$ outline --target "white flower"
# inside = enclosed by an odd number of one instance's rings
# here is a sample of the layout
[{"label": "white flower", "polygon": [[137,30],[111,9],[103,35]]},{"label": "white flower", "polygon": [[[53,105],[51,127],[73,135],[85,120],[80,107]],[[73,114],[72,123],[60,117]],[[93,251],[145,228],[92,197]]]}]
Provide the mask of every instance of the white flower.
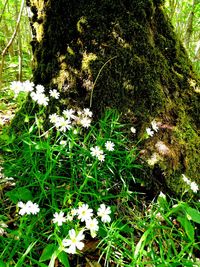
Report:
[{"label": "white flower", "polygon": [[154,119],[151,123],[152,128],[156,133],[159,129],[159,128],[157,123]]},{"label": "white flower", "polygon": [[31,94],[30,95],[32,99],[36,102],[38,99],[38,94],[34,93],[36,92],[31,92]]},{"label": "white flower", "polygon": [[101,155],[97,156],[98,160],[102,162],[105,160],[105,155],[103,154],[99,154]]},{"label": "white flower", "polygon": [[166,199],[166,195],[161,192],[160,193],[158,197]]},{"label": "white flower", "polygon": [[63,117],[59,117],[59,119],[57,121],[55,125],[56,125],[56,128],[60,131],[65,132],[66,130],[67,128],[68,130],[71,129],[72,125],[71,127],[71,121],[69,120],[67,120]]},{"label": "white flower", "polygon": [[78,214],[78,210],[74,208],[75,209],[73,209],[70,211],[72,216],[74,217],[74,216]]},{"label": "white flower", "polygon": [[56,99],[59,99],[60,93],[55,89],[51,90],[50,91],[50,96]]},{"label": "white flower", "polygon": [[73,132],[73,134],[77,135],[78,133],[78,129],[74,129]]},{"label": "white flower", "polygon": [[73,216],[72,215],[68,213],[66,219],[68,221],[73,221]]},{"label": "white flower", "polygon": [[40,106],[41,105],[47,106],[48,104],[49,99],[48,96],[47,98],[45,94],[41,93],[37,95],[37,102]]},{"label": "white flower", "polygon": [[45,88],[44,87],[44,86],[39,84],[39,85],[36,86],[36,93],[39,94],[44,93]]},{"label": "white flower", "polygon": [[182,173],[183,178],[182,178],[185,183],[190,186],[190,188],[194,193],[198,193],[197,192],[199,189],[197,184],[195,183],[197,182],[192,182],[183,174]]},{"label": "white flower", "polygon": [[17,97],[20,92],[24,90],[23,85],[24,84],[19,81],[13,81],[10,86],[11,90],[13,90],[15,95],[15,99]]},{"label": "white flower", "polygon": [[32,203],[29,201],[26,203],[20,202],[18,203],[18,207],[22,208],[21,209],[19,212],[19,214],[23,216],[23,215],[27,214],[31,214],[30,210],[31,206],[30,204]]},{"label": "white flower", "polygon": [[59,116],[55,113],[50,115],[49,116],[50,122],[55,124],[59,119]]},{"label": "white flower", "polygon": [[92,113],[88,108],[84,108],[83,111],[85,116],[92,117]]},{"label": "white flower", "polygon": [[146,128],[146,133],[149,134],[147,135],[152,137],[154,134],[154,130],[153,132],[150,128]]},{"label": "white flower", "polygon": [[185,183],[189,185],[190,185],[191,182],[190,181],[184,174],[182,174],[182,178]]},{"label": "white flower", "polygon": [[98,157],[98,156],[103,154],[103,150],[99,149],[101,148],[97,146],[90,148],[91,151],[91,155],[95,157],[95,156]]},{"label": "white flower", "polygon": [[0,236],[3,236],[4,233],[6,233],[5,228],[6,228],[9,226],[2,221],[0,221]]},{"label": "white flower", "polygon": [[18,207],[21,208],[19,212],[19,214],[23,216],[23,215],[27,213],[28,209],[27,211],[27,207],[26,204],[20,201],[19,203],[18,201]]},{"label": "white flower", "polygon": [[115,144],[113,142],[109,141],[108,140],[105,144],[106,149],[109,151],[114,151],[114,148]]},{"label": "white flower", "polygon": [[90,233],[93,238],[96,237],[96,233],[99,229],[98,222],[96,218],[91,219],[90,217],[90,219],[86,221],[86,227],[89,231],[90,229]]},{"label": "white flower", "polygon": [[75,215],[77,215],[77,208],[76,210],[75,208],[71,210],[70,213],[67,214],[67,221],[72,221]]},{"label": "white flower", "polygon": [[93,210],[89,208],[88,204],[83,204],[77,209],[78,219],[82,220],[81,221],[81,222],[86,221],[87,221],[89,218],[90,220],[93,215]]},{"label": "white flower", "polygon": [[82,231],[80,231],[76,236],[76,233],[74,229],[72,229],[69,231],[69,235],[70,239],[64,239],[62,242],[62,243],[64,247],[69,247],[65,249],[64,250],[64,251],[71,254],[75,254],[76,252],[76,248],[80,250],[82,250],[84,246],[84,244],[85,243],[81,242],[85,237]]},{"label": "white flower", "polygon": [[60,143],[60,145],[65,146],[67,143],[67,141],[65,140],[61,140]]},{"label": "white flower", "polygon": [[199,190],[198,186],[195,182],[191,182],[190,186],[191,190],[195,193],[197,193],[198,189]]},{"label": "white flower", "polygon": [[48,104],[49,98],[43,93],[36,92],[35,94],[35,92],[31,92],[31,95],[32,99],[40,105],[42,105],[47,106]]},{"label": "white flower", "polygon": [[88,128],[89,127],[91,123],[91,119],[87,117],[82,117],[84,118],[80,119],[80,123],[84,128]]},{"label": "white flower", "polygon": [[78,110],[77,112],[78,116],[83,116],[84,115],[83,112],[84,111]]},{"label": "white flower", "polygon": [[111,211],[110,207],[106,207],[105,204],[101,204],[99,208],[98,209],[97,214],[100,218],[101,216],[101,221],[105,223],[108,222],[112,221],[111,220],[111,217],[108,215],[112,212]]},{"label": "white flower", "polygon": [[40,211],[40,209],[37,203],[32,203],[29,205],[30,213],[35,215],[36,214]]},{"label": "white flower", "polygon": [[26,80],[23,84],[23,87],[25,92],[32,92],[34,88],[34,83],[29,81],[28,79],[27,82]]},{"label": "white flower", "polygon": [[65,222],[66,222],[66,217],[64,217],[64,212],[60,211],[59,213],[57,212],[53,214],[54,218],[53,220],[52,220],[54,224],[57,223],[59,227],[60,226]]},{"label": "white flower", "polygon": [[40,211],[39,207],[37,203],[33,203],[32,201],[28,201],[26,204],[22,202],[18,202],[18,207],[21,208],[19,212],[19,214],[23,216],[23,215],[28,214],[28,215],[31,214],[36,214]]},{"label": "white flower", "polygon": [[136,132],[136,129],[133,127],[130,128],[130,129],[133,134],[137,133]]},{"label": "white flower", "polygon": [[71,109],[68,109],[63,111],[63,115],[69,120],[72,119],[76,119],[76,118],[75,114],[74,116],[75,110]]}]

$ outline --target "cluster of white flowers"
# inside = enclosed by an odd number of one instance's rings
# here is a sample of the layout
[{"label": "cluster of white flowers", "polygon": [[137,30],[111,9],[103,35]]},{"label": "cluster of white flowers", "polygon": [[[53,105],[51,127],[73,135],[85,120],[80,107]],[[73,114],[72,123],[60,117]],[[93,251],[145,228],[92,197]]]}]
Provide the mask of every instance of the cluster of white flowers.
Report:
[{"label": "cluster of white flowers", "polygon": [[[95,238],[99,229],[99,223],[97,219],[98,218],[93,218],[94,214],[94,213],[93,209],[89,208],[88,204],[82,204],[76,209],[72,209],[65,217],[65,215],[63,211],[57,212],[53,215],[53,223],[58,225],[59,226],[60,226],[67,221],[72,221],[75,216],[76,216],[79,221],[86,224],[85,225],[79,232],[77,232],[73,229],[72,228],[69,232],[69,238],[67,238],[63,239],[62,244],[64,247],[64,251],[68,253],[74,254],[76,253],[76,249],[82,250],[85,244],[81,241],[85,238],[84,233],[84,231],[88,231],[89,230],[92,237]],[[101,204],[97,211],[97,216],[101,218],[102,223],[109,223],[111,220],[110,214],[111,212],[110,206],[106,207],[105,204]]]},{"label": "cluster of white flowers", "polygon": [[99,149],[101,148],[97,146],[93,147],[90,148],[91,154],[93,157],[97,157],[99,159],[97,160],[104,161],[105,157],[104,153],[103,155],[103,150]]},{"label": "cluster of white flowers", "polygon": [[40,210],[40,209],[37,203],[33,203],[32,201],[28,201],[27,203],[24,203],[20,201],[21,202],[18,202],[17,206],[20,208],[19,213],[19,214],[23,216],[23,215],[28,214],[28,215],[33,214],[33,215],[37,214]]},{"label": "cluster of white flowers", "polygon": [[[75,110],[71,109],[64,110],[62,116],[60,116],[54,113],[49,116],[51,124],[52,122],[58,130],[64,132],[67,130],[71,129],[72,125],[73,124],[80,125],[85,128],[89,128],[90,124],[91,126],[91,122],[92,112],[87,108],[85,108],[81,111],[77,111],[77,115]],[[33,82],[27,81],[23,82],[17,81],[15,81],[11,83],[10,87],[14,92],[16,98],[18,96],[20,92],[24,92],[28,93],[29,92],[32,99],[38,104],[43,106],[47,106],[49,102],[50,98],[45,94],[45,90],[44,86],[40,84],[36,85],[35,86]],[[56,99],[59,99],[60,95],[60,93],[55,89],[51,89],[53,90],[49,90],[49,96]]]},{"label": "cluster of white flowers", "polygon": [[[103,151],[99,146],[94,146],[96,147],[92,147],[90,148],[91,154],[93,157],[97,157],[100,162],[101,160],[101,162],[105,160],[105,155]],[[105,144],[105,149],[109,151],[114,151],[114,148],[115,144],[113,142],[109,141],[108,140]]]},{"label": "cluster of white flowers", "polygon": [[[13,81],[11,84],[10,88],[14,91],[15,97],[16,98],[19,94],[20,92],[24,92],[29,93],[30,91],[31,98],[40,105],[47,106],[49,101],[49,97],[46,96],[44,92],[45,92],[45,90],[44,86],[39,84],[35,86],[34,83],[27,80],[28,81],[23,82],[17,81]],[[49,91],[51,97],[57,99],[59,99],[60,93],[55,89],[53,89]]]},{"label": "cluster of white flowers", "polygon": [[194,193],[198,193],[197,192],[199,189],[198,184],[197,186],[196,182],[193,181],[192,183],[184,174],[182,174],[182,178],[183,180],[190,188]]},{"label": "cluster of white flowers", "polygon": [[42,105],[47,106],[49,101],[49,97],[47,97],[44,93],[45,89],[43,85],[38,85],[34,88],[36,88],[36,90],[31,92],[31,94],[30,94],[32,99],[40,105]]},{"label": "cluster of white flowers", "polygon": [[151,123],[151,128],[146,128],[146,132],[148,136],[152,137],[156,131],[157,133],[159,129],[158,124],[154,119]]},{"label": "cluster of white flowers", "polygon": [[32,92],[34,89],[34,83],[27,80],[27,81],[24,82],[16,81],[11,82],[10,89],[11,87],[11,91],[12,89],[15,95],[15,99],[19,94],[21,92]]},{"label": "cluster of white flowers", "polygon": [[62,132],[66,132],[66,130],[68,130],[72,128],[72,125],[80,125],[84,128],[89,128],[89,127],[91,123],[92,112],[87,108],[84,108],[83,111],[76,111],[72,109],[68,109],[64,110],[62,116],[57,115],[56,113],[52,114],[49,116],[50,122],[54,124],[54,125],[57,129],[58,130]]}]

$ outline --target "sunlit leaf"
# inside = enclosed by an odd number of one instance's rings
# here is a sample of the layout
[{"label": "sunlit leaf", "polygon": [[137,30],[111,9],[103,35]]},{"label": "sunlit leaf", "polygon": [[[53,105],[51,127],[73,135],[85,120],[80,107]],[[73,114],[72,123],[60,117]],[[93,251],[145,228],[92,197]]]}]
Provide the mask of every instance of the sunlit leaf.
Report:
[{"label": "sunlit leaf", "polygon": [[48,244],[44,249],[41,256],[39,260],[41,262],[51,259],[52,255],[57,248],[55,244]]},{"label": "sunlit leaf", "polygon": [[186,234],[191,241],[194,241],[194,228],[190,221],[186,218],[188,217],[184,217],[181,216],[177,217],[177,219],[181,224],[183,228],[184,229]]}]

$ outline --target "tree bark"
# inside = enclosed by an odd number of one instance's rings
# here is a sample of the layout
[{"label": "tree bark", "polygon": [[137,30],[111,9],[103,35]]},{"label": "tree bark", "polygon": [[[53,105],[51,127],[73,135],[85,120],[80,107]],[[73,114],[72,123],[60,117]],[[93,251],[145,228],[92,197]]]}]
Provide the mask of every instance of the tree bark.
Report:
[{"label": "tree bark", "polygon": [[[155,165],[146,167],[147,180],[151,186],[158,185],[158,190],[165,186],[173,192],[181,192],[182,184],[181,174],[183,173],[199,182],[200,164],[199,146],[200,140],[198,133],[200,124],[199,109],[199,94],[195,91],[191,81],[197,81],[190,62],[184,48],[177,38],[169,21],[163,11],[163,0],[82,0],[78,1],[68,0],[31,0],[27,2],[34,14],[31,21],[34,37],[32,43],[34,59],[34,83],[43,84],[47,90],[57,88],[61,93],[62,99],[60,103],[61,108],[80,107],[91,107],[97,118],[108,108],[115,108],[124,114],[124,121],[136,127],[139,137],[154,119],[160,124],[159,131],[151,138],[147,139],[143,146],[143,152],[142,160],[147,163],[154,153],[158,154],[161,159]],[[167,146],[168,150],[162,151],[162,144]]]}]

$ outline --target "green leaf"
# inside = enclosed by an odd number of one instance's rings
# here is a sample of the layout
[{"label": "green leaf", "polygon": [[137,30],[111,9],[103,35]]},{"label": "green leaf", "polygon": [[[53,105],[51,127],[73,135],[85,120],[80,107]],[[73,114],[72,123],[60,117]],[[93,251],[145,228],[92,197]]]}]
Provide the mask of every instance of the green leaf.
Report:
[{"label": "green leaf", "polygon": [[191,220],[195,222],[200,224],[200,212],[197,210],[193,208],[189,207],[186,208],[186,212],[191,218]]},{"label": "green leaf", "polygon": [[54,252],[57,248],[58,247],[54,244],[48,244],[44,249],[41,256],[39,260],[41,262],[51,259],[51,257]]},{"label": "green leaf", "polygon": [[0,267],[6,267],[6,263],[4,263],[1,259],[0,261]]},{"label": "green leaf", "polygon": [[15,266],[16,267],[22,267],[26,257],[35,245],[36,243],[37,242],[32,242],[34,243],[31,243],[23,254],[18,261]]},{"label": "green leaf", "polygon": [[178,217],[177,218],[177,219],[181,224],[184,229],[186,234],[191,241],[194,241],[194,228],[190,221],[185,217],[180,216]]},{"label": "green leaf", "polygon": [[21,188],[14,189],[10,191],[5,194],[12,202],[16,204],[19,201],[27,201],[32,199],[32,195],[31,191],[26,188],[21,187]]},{"label": "green leaf", "polygon": [[70,265],[68,259],[67,253],[66,253],[62,251],[58,256],[59,261],[66,267],[70,267]]}]

